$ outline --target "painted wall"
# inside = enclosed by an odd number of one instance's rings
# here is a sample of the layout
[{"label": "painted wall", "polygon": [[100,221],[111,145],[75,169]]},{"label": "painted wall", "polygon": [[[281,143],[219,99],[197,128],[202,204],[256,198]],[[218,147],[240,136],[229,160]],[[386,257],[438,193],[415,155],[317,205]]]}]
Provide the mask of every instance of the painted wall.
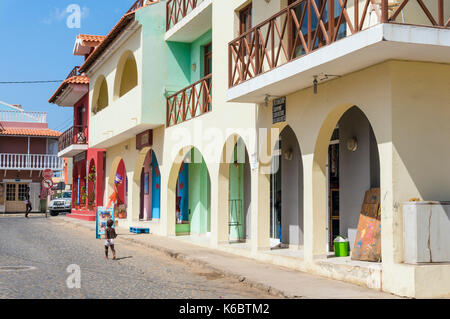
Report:
[{"label": "painted wall", "polygon": [[156,156],[154,152],[152,152],[152,176],[151,180],[152,184],[151,183],[152,201],[152,219],[160,219],[161,197],[161,176],[158,162]]},{"label": "painted wall", "polygon": [[210,183],[206,164],[202,159],[202,163],[196,163],[194,162],[189,164],[189,204],[191,229],[191,233],[196,234],[205,234],[210,231],[210,227],[209,223],[210,217],[209,203]]},{"label": "painted wall", "polygon": [[[340,234],[350,239],[350,246],[353,247],[356,232],[358,225],[362,204],[364,200],[365,192],[374,187],[379,186],[379,165],[378,150],[373,146],[377,144],[369,122],[365,116],[357,107],[353,107],[344,114],[339,122],[339,134],[340,140],[339,151],[339,176],[340,190],[339,194],[340,220]],[[347,149],[347,141],[355,136],[359,144],[357,150],[353,152]]]},{"label": "painted wall", "polygon": [[[303,244],[303,178],[301,154],[296,136],[290,127],[286,127],[281,134],[281,143],[282,151],[281,162],[282,206],[282,243],[291,245],[295,247]],[[285,155],[288,150],[292,150],[292,159],[286,159]]]}]

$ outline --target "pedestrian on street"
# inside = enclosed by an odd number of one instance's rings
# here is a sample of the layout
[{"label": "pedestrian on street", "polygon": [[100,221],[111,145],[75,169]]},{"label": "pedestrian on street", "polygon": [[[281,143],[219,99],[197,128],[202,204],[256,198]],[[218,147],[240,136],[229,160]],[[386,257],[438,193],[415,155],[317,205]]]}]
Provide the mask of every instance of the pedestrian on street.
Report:
[{"label": "pedestrian on street", "polygon": [[112,253],[113,251],[113,260],[117,259],[116,258],[116,252],[114,248],[114,240],[117,236],[117,235],[114,228],[112,227],[114,223],[112,219],[107,220],[107,227],[105,231],[105,240],[106,238],[105,245],[105,258],[108,259],[108,249],[110,246]]},{"label": "pedestrian on street", "polygon": [[25,218],[28,218],[29,213],[32,211],[32,207],[30,199],[30,193],[29,195],[30,189],[27,185],[26,191],[24,196],[25,200],[26,209]]}]

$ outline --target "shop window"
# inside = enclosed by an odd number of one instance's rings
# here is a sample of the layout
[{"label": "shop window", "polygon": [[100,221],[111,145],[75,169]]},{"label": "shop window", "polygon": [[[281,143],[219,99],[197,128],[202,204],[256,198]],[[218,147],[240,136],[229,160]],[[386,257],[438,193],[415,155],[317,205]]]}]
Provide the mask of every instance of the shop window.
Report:
[{"label": "shop window", "polygon": [[9,201],[15,201],[16,199],[16,184],[7,184],[6,200]]},{"label": "shop window", "polygon": [[25,199],[25,197],[27,193],[27,189],[28,185],[26,184],[19,184],[18,187],[18,193],[19,201],[24,201]]}]

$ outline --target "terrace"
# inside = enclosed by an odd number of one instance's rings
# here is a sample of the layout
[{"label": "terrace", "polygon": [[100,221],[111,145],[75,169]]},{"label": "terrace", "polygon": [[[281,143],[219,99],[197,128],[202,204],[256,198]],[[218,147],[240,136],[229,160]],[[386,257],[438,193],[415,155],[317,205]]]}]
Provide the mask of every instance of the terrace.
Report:
[{"label": "terrace", "polygon": [[449,63],[450,31],[450,5],[442,0],[429,1],[423,0],[297,0],[268,19],[250,29],[229,43],[229,85],[228,100],[239,102],[262,102],[267,95],[285,95],[312,85],[314,79],[326,74],[343,75],[389,59],[400,59]]}]

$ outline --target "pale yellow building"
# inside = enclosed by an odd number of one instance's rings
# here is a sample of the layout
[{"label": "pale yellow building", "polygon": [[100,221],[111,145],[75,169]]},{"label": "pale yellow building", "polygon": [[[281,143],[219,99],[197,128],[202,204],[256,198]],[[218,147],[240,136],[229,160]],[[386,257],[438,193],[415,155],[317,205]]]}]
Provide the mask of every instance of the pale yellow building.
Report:
[{"label": "pale yellow building", "polygon": [[[424,1],[425,9],[415,1],[350,0],[343,9],[339,1],[237,0],[203,0],[181,12],[172,10],[174,1],[149,1],[143,6],[132,7],[80,69],[91,79],[90,88],[89,147],[106,149],[104,202],[113,193],[116,176],[121,169],[124,180],[120,198],[127,214],[119,221],[119,227],[148,227],[155,235],[170,236],[256,259],[408,297],[450,297],[450,260],[447,255],[450,239],[444,236],[437,238],[439,262],[405,263],[405,247],[409,247],[409,229],[404,229],[403,206],[409,200],[436,201],[450,219],[448,205],[442,202],[450,199],[450,151],[447,146],[450,136],[450,5],[443,1]],[[381,260],[374,262],[352,260],[348,257],[333,257],[333,240],[338,234],[347,237],[353,250],[365,192],[375,188],[380,188],[381,214]]]}]

